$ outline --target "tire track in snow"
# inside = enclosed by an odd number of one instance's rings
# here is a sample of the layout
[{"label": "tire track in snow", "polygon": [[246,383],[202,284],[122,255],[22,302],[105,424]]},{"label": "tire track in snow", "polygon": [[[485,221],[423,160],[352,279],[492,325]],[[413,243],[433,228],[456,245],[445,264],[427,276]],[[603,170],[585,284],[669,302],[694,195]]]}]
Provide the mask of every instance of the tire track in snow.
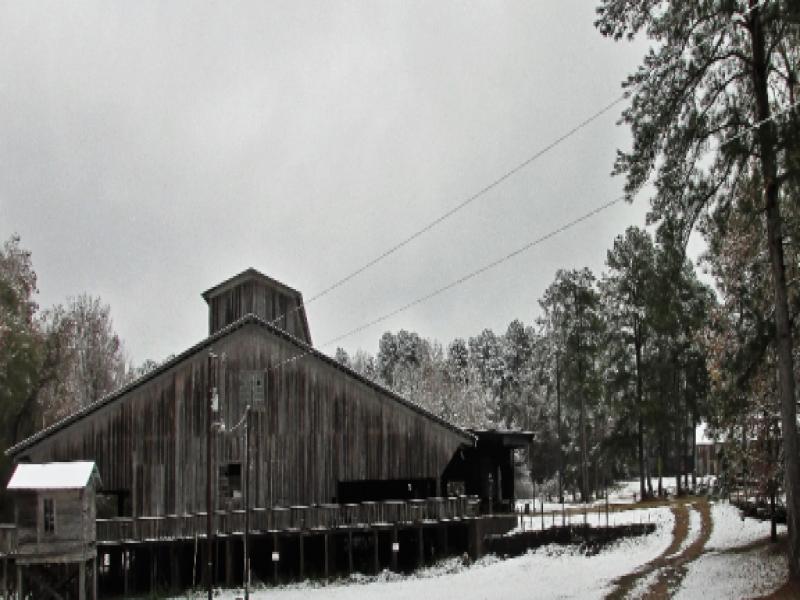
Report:
[{"label": "tire track in snow", "polygon": [[[701,555],[710,536],[713,525],[708,500],[702,499],[695,502],[694,509],[699,511],[701,518],[701,530],[696,540],[678,554],[688,536],[689,528],[689,508],[686,502],[677,503],[670,507],[674,516],[673,539],[669,546],[657,557],[636,570],[615,580],[615,588],[606,595],[606,600],[624,600],[635,590],[637,585],[649,585],[641,598],[666,598],[677,589],[686,573],[686,565]],[[655,575],[655,582],[649,583]]]},{"label": "tire track in snow", "polygon": [[660,572],[656,581],[644,596],[644,598],[669,598],[677,591],[687,572],[689,563],[695,560],[704,552],[705,546],[711,534],[713,523],[709,504],[705,499],[696,503],[693,508],[700,512],[701,522],[701,529],[698,538],[681,553],[675,557],[667,560],[667,564]]}]

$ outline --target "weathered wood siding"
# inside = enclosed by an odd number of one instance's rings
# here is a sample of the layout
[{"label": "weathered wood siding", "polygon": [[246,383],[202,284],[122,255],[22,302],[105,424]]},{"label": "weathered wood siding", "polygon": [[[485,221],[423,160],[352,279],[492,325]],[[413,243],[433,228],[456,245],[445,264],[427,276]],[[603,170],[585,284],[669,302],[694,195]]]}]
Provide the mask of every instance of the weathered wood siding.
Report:
[{"label": "weathered wood siding", "polygon": [[223,291],[208,298],[209,310],[209,334],[212,334],[250,313],[254,314],[306,343],[311,343],[306,331],[298,295],[288,293],[257,280],[249,280],[241,283],[230,289]]},{"label": "weathered wood siding", "polygon": [[[41,554],[53,557],[59,554],[80,551],[94,543],[96,538],[96,521],[94,495],[94,490],[91,486],[87,489],[75,490],[63,490],[21,491],[15,492],[15,521],[17,528],[17,549],[20,554]],[[45,532],[43,518],[43,504],[45,499],[50,499],[54,502],[55,524],[55,532]]]},{"label": "weathered wood siding", "polygon": [[[295,343],[254,322],[235,329],[214,343],[213,351],[225,359],[219,364],[220,413],[229,429],[241,419],[246,404],[253,403],[251,450],[251,496],[253,506],[324,503],[335,498],[338,480],[439,478],[456,450],[469,441],[464,435],[426,416],[318,356],[309,355],[275,368],[302,351]],[[134,516],[172,514],[205,510],[206,468],[206,411],[208,376],[206,370],[208,350],[204,348],[110,403],[41,440],[20,454],[34,461],[93,459],[97,464],[105,489],[130,491]],[[241,429],[237,434],[215,434],[216,466],[243,462],[243,438]],[[259,378],[266,389],[261,395],[256,386]]]}]

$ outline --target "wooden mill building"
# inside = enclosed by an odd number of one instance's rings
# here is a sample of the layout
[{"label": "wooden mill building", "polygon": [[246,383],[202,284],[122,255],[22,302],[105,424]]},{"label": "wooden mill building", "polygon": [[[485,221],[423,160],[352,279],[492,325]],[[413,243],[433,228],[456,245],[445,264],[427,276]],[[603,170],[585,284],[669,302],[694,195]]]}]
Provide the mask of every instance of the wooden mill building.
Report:
[{"label": "wooden mill building", "polygon": [[[508,480],[501,486],[489,486],[475,477],[468,463],[474,463],[486,479],[508,474],[510,468],[476,454],[478,436],[447,422],[342,365],[313,348],[301,293],[251,268],[202,293],[209,310],[209,337],[127,386],[15,445],[8,452],[16,462],[95,461],[104,485],[98,493],[98,515],[110,520],[98,529],[98,545],[107,537],[147,538],[147,534],[127,531],[126,520],[174,519],[185,536],[203,529],[197,524],[189,526],[192,516],[206,511],[208,404],[211,390],[215,389],[213,464],[214,510],[240,511],[245,477],[250,484],[250,506],[264,511],[276,507],[313,507],[443,497],[448,491],[447,473],[457,475],[466,494],[493,489],[506,500],[514,496]],[[248,404],[251,408],[249,423],[250,469],[246,472],[244,439],[240,424]],[[276,522],[263,526],[278,530]]]}]

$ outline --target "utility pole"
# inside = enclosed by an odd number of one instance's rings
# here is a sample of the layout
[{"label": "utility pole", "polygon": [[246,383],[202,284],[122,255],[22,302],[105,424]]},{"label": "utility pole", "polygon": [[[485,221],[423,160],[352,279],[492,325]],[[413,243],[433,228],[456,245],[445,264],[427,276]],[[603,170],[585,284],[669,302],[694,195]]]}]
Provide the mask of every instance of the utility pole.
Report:
[{"label": "utility pole", "polygon": [[244,599],[249,600],[250,567],[249,550],[250,510],[250,497],[249,493],[250,489],[249,481],[250,461],[250,422],[251,406],[248,404],[245,409],[245,445],[244,490],[245,517],[244,530],[244,541],[243,545],[244,557]]},{"label": "utility pole", "polygon": [[207,474],[206,497],[207,527],[206,573],[207,591],[207,600],[213,600],[213,532],[212,479],[212,430],[213,406],[215,391],[215,379],[213,371],[213,362],[216,357],[213,353],[209,352],[207,360],[208,396],[207,409],[206,437],[207,451]]}]

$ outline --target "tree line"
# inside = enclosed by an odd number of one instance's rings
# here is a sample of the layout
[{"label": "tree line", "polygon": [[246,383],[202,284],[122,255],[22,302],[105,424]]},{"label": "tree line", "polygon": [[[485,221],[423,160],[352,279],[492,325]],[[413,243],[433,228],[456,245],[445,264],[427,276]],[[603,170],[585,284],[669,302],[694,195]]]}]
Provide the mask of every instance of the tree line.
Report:
[{"label": "tree line", "polygon": [[[110,308],[100,297],[83,293],[48,308],[41,308],[36,300],[37,278],[30,251],[24,248],[18,235],[13,235],[0,246],[0,446],[2,451],[39,430],[99,399],[139,376],[156,364],[147,360],[141,367],[134,367],[127,359],[122,341],[114,329]],[[7,481],[11,466],[5,454],[0,454],[0,480]],[[8,509],[3,501],[0,511]]]},{"label": "tree line", "polygon": [[711,314],[707,337],[710,419],[717,428],[728,430],[726,449],[737,446],[742,479],[757,473],[759,485],[780,486],[785,496],[789,538],[787,549],[790,575],[800,579],[800,443],[798,439],[796,378],[797,290],[797,209],[800,186],[800,6],[796,0],[732,0],[691,2],[636,0],[600,0],[595,25],[602,35],[620,43],[638,37],[647,39],[648,48],[638,68],[622,83],[627,104],[620,121],[632,131],[631,149],[618,151],[612,172],[625,178],[625,195],[631,200],[642,191],[649,196],[651,208],[648,220],[684,246],[693,230],[704,235],[709,244],[709,263],[720,293],[720,301]]},{"label": "tree line", "polygon": [[351,357],[340,347],[335,356],[340,363],[416,402],[438,416],[464,427],[530,430],[536,435],[529,461],[533,480],[563,496],[565,489],[586,500],[612,479],[639,474],[642,497],[660,492],[662,474],[683,474],[686,481],[692,471],[694,430],[701,419],[708,417],[705,329],[717,299],[710,288],[699,281],[693,265],[670,240],[655,240],[645,229],[630,227],[608,250],[605,271],[598,280],[589,269],[559,270],[539,301],[540,318],[529,325],[514,319],[500,335],[487,328],[472,338],[452,340],[446,347],[407,330],[383,333],[375,357],[361,350]]}]

